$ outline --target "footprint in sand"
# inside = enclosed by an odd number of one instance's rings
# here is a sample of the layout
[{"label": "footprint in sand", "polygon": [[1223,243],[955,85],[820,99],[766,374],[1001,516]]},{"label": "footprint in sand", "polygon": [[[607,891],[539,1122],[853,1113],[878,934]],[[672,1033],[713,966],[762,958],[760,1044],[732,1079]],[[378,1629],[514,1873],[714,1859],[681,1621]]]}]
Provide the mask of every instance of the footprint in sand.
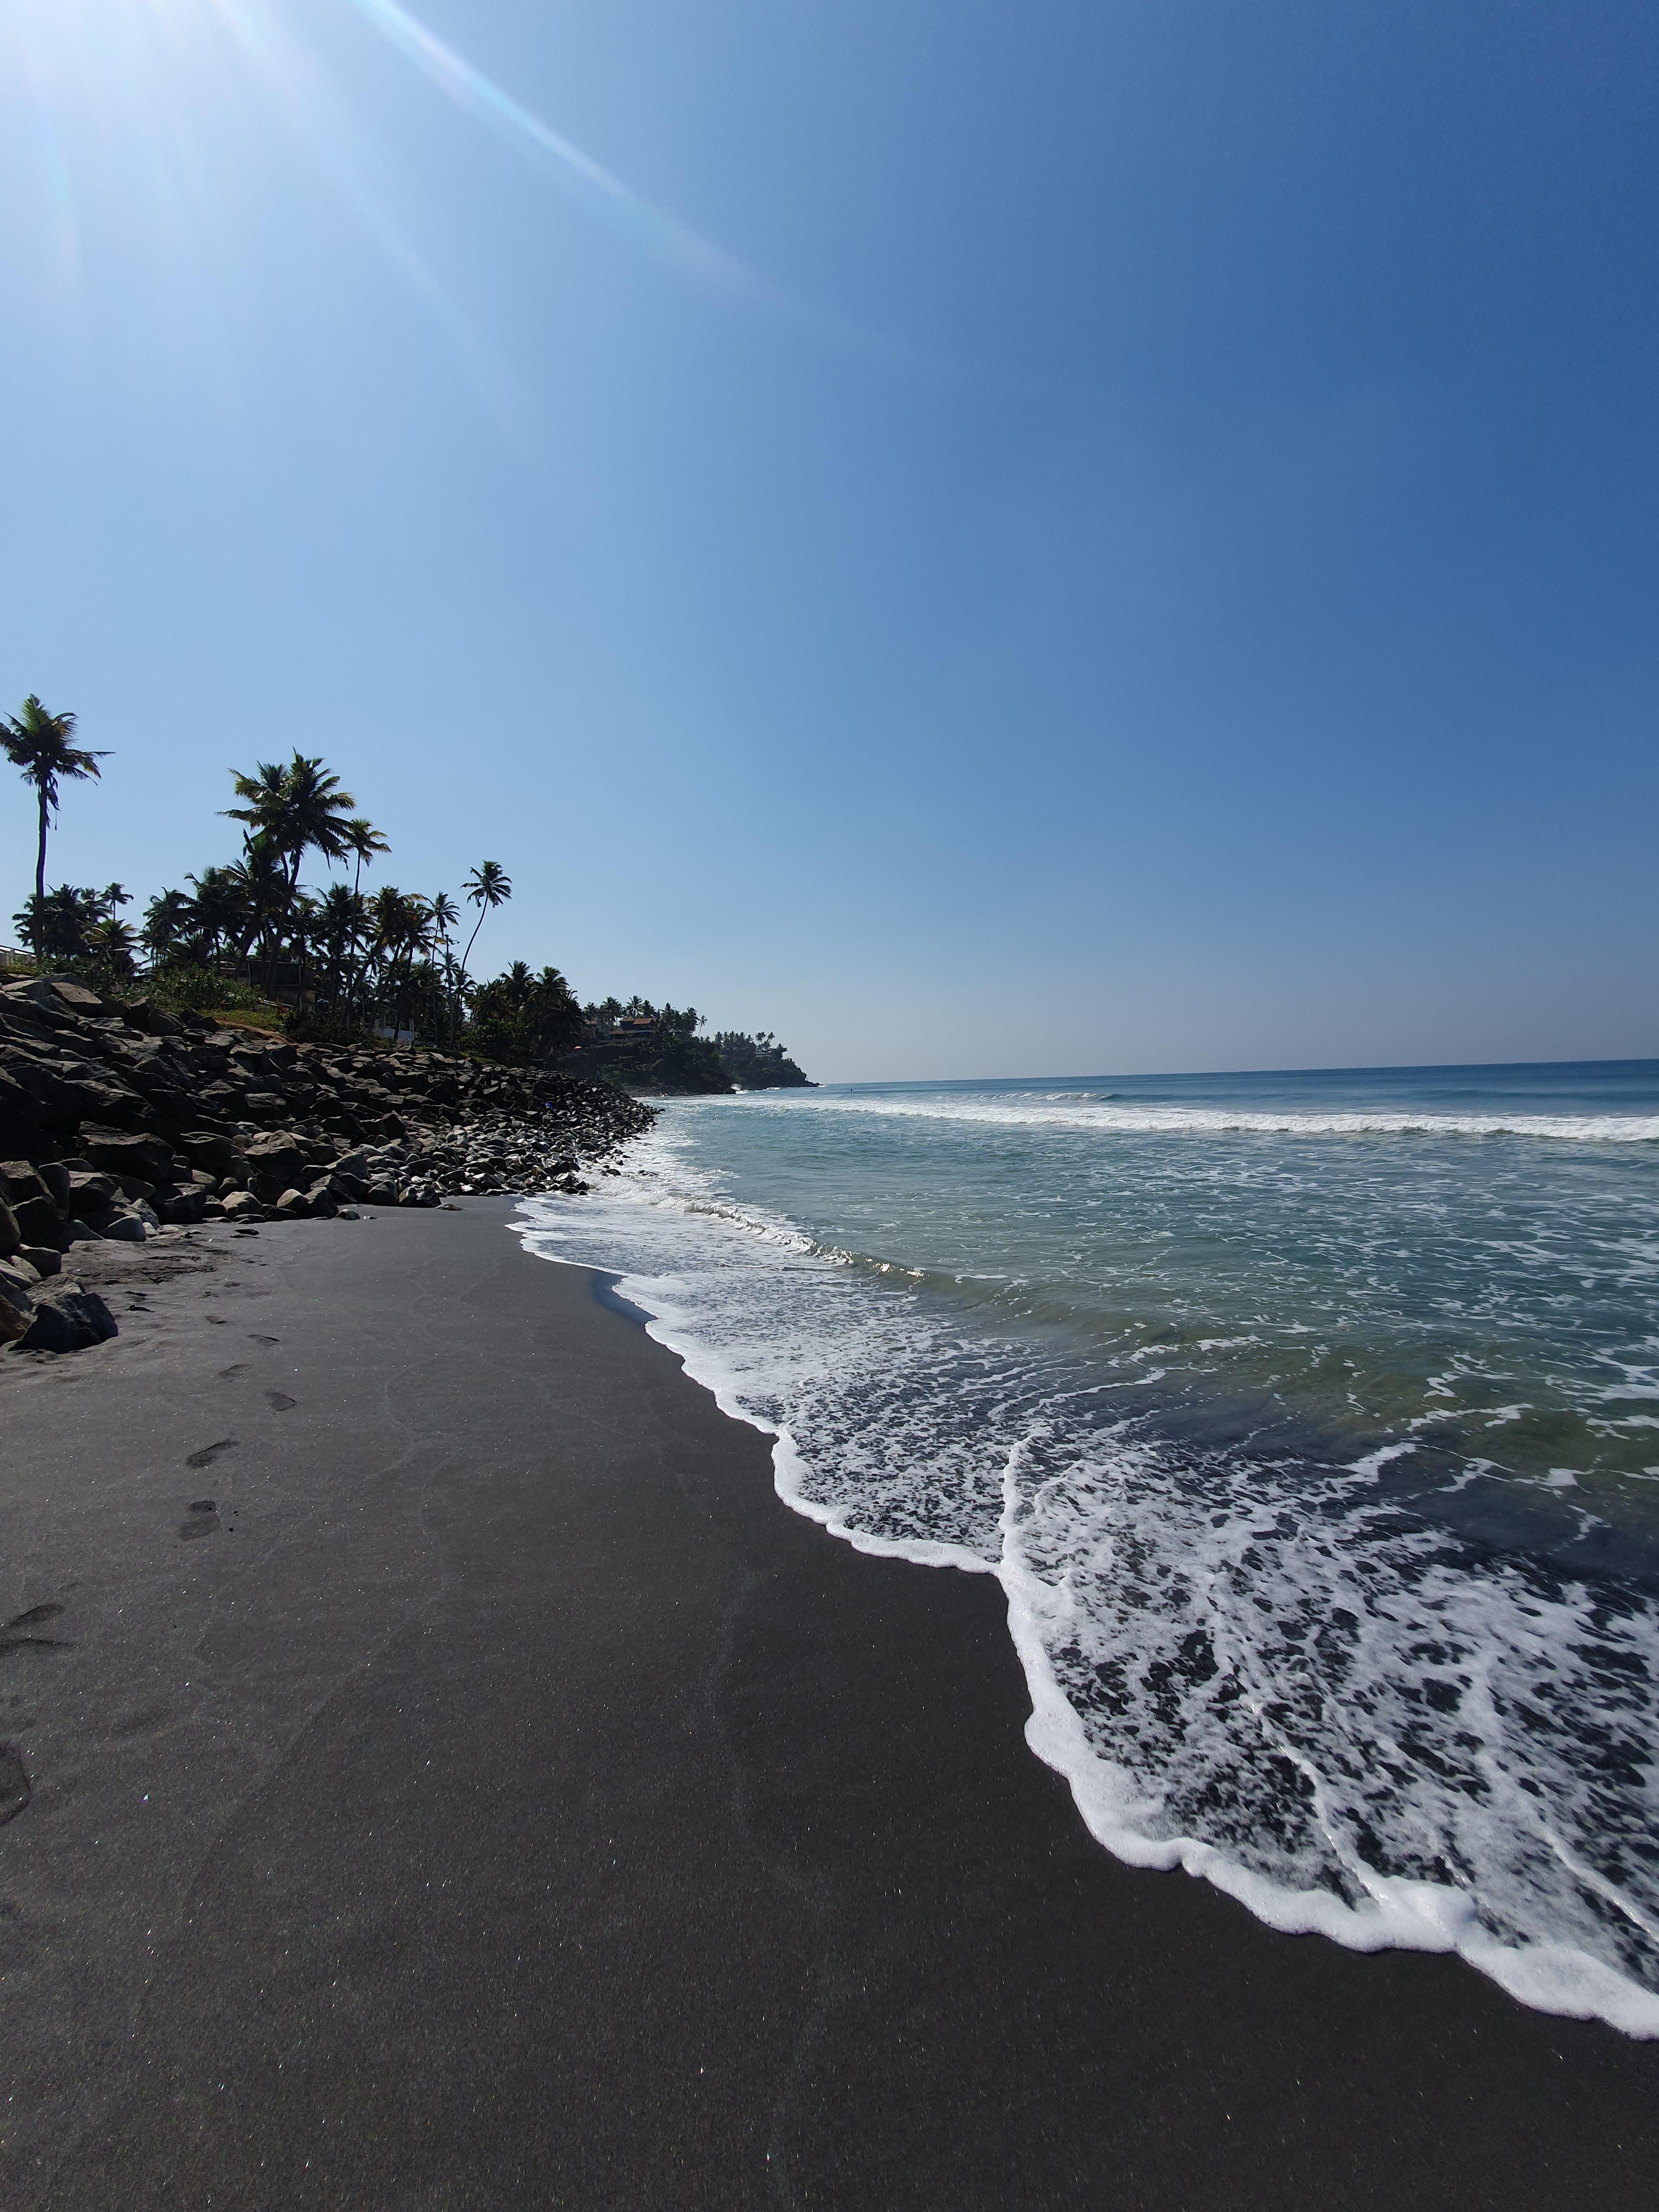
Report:
[{"label": "footprint in sand", "polygon": [[219,1371],[219,1379],[229,1379],[246,1370],[246,1363],[235,1363]]},{"label": "footprint in sand", "polygon": [[293,1397],[277,1390],[267,1390],[264,1394],[267,1403],[276,1411],[282,1412],[292,1409],[298,1402]]},{"label": "footprint in sand", "polygon": [[191,1503],[187,1509],[186,1517],[180,1525],[179,1533],[181,1541],[210,1535],[218,1530],[220,1527],[216,1500],[205,1499]]},{"label": "footprint in sand", "polygon": [[15,1746],[0,1742],[0,1826],[27,1808],[31,1800],[32,1791],[21,1752]]},{"label": "footprint in sand", "polygon": [[31,1632],[62,1614],[64,1608],[60,1603],[49,1601],[33,1607],[15,1617],[0,1632],[0,1656],[18,1650],[55,1650],[74,1648],[67,1639]]},{"label": "footprint in sand", "polygon": [[226,1451],[236,1446],[239,1440],[233,1436],[219,1440],[187,1455],[185,1463],[194,1469],[207,1467]]},{"label": "footprint in sand", "polygon": [[250,1333],[250,1340],[265,1345],[277,1345],[281,1340],[277,1336]]}]

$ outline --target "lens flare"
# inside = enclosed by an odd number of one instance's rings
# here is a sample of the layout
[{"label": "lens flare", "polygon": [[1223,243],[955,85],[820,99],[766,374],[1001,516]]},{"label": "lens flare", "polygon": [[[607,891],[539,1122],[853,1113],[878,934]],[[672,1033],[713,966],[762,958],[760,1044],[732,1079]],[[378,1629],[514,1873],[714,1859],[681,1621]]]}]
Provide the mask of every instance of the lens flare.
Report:
[{"label": "lens flare", "polygon": [[735,295],[776,299],[772,288],[760,276],[653,204],[529,110],[416,21],[395,0],[350,0],[357,11],[458,106],[541,159],[589,210],[619,228],[635,243],[699,283]]}]

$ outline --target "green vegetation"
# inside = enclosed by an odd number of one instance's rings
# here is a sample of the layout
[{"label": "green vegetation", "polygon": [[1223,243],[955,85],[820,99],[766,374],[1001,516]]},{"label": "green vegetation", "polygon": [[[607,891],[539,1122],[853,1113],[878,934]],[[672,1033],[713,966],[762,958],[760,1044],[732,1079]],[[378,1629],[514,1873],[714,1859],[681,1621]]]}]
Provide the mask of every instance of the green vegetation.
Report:
[{"label": "green vegetation", "polygon": [[810,1080],[768,1032],[755,1037],[734,1031],[699,1037],[704,1018],[693,1008],[658,1007],[638,996],[624,1003],[613,999],[585,1006],[577,1051],[564,1063],[635,1089],[697,1093],[806,1085]]},{"label": "green vegetation", "polygon": [[77,719],[73,713],[50,714],[33,693],[24,701],[20,714],[0,724],[0,740],[11,763],[19,769],[36,792],[39,826],[37,860],[32,911],[37,921],[44,912],[46,902],[46,861],[49,825],[59,805],[59,786],[63,781],[99,778],[98,761],[107,755],[79,749],[72,743]]},{"label": "green vegetation", "polygon": [[769,1031],[753,1036],[735,1032],[720,1032],[713,1039],[723,1073],[741,1090],[807,1086],[810,1080]]},{"label": "green vegetation", "polygon": [[[98,778],[102,757],[75,744],[76,715],[52,714],[32,695],[17,716],[0,722],[0,742],[35,793],[39,825],[35,889],[13,919],[37,967],[72,974],[110,997],[142,993],[162,1006],[284,1027],[292,1037],[347,1041],[408,1035],[517,1066],[566,1066],[633,1089],[704,1092],[806,1082],[770,1035],[699,1036],[701,1015],[635,999],[580,1007],[562,973],[519,962],[489,982],[471,981],[471,957],[489,915],[511,899],[514,885],[500,862],[484,860],[465,876],[461,899],[477,910],[458,957],[464,905],[441,890],[428,897],[386,884],[365,896],[362,877],[391,848],[320,757],[301,755],[231,773],[234,803],[222,815],[241,827],[241,851],[152,897],[136,931],[119,911],[133,902],[124,886],[46,888],[46,842],[65,781]],[[331,867],[350,865],[351,880],[307,886],[301,871],[313,854]]]}]

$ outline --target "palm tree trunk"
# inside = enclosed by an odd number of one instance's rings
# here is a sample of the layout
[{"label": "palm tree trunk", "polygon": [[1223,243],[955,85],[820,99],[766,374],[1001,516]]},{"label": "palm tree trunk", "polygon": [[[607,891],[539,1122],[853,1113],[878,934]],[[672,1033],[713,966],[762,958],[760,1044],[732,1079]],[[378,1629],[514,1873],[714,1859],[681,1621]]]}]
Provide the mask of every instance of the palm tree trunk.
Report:
[{"label": "palm tree trunk", "polygon": [[481,903],[477,921],[470,937],[459,966],[456,993],[455,1012],[456,1029],[458,1033],[460,1012],[460,994],[465,987],[471,953],[488,908]]},{"label": "palm tree trunk", "polygon": [[35,884],[35,901],[33,930],[36,964],[44,964],[45,920],[45,882],[48,828],[48,793],[44,782],[39,787],[39,836]]}]

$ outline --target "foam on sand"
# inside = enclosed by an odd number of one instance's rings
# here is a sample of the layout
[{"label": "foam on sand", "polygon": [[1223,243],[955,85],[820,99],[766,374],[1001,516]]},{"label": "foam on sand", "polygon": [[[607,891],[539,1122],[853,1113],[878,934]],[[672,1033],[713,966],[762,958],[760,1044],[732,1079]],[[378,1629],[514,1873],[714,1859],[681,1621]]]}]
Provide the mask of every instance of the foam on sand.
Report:
[{"label": "foam on sand", "polygon": [[1091,1833],[1127,1863],[1197,1874],[1284,1932],[1320,1934],[1350,1948],[1455,1952],[1529,2006],[1659,2038],[1659,1844],[1651,1766],[1659,1733],[1659,1608],[1635,1586],[1565,1573],[1517,1551],[1483,1551],[1401,1506],[1387,1486],[1403,1441],[1334,1465],[1260,1449],[1187,1443],[1144,1413],[1148,1358],[1102,1370],[1048,1339],[1010,1337],[927,1293],[915,1271],[856,1266],[776,1210],[741,1201],[699,1160],[691,1115],[669,1116],[605,1193],[579,1203],[527,1201],[520,1226],[532,1250],[605,1270],[726,1411],[772,1435],[778,1495],[858,1549],[998,1577],[1031,1697],[1030,1748],[1066,1778]]}]

